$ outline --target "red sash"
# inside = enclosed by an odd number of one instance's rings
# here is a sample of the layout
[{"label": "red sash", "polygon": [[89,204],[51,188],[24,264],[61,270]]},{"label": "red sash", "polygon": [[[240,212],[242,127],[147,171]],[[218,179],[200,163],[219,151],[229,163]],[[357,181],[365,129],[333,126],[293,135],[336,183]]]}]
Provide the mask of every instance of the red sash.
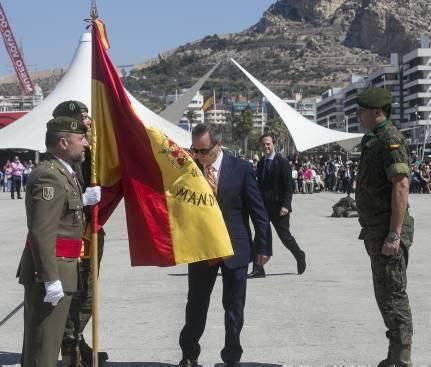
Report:
[{"label": "red sash", "polygon": [[[56,238],[56,257],[75,258],[79,258],[81,253],[82,240],[71,239],[63,238]],[[30,242],[27,236],[25,247],[28,248],[30,247]]]}]

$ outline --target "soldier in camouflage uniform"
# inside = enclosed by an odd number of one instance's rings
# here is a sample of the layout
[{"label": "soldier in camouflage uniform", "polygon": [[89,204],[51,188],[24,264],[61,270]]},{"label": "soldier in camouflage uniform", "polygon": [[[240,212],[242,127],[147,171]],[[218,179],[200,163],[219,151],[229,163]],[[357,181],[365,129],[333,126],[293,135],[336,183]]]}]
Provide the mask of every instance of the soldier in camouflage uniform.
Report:
[{"label": "soldier in camouflage uniform", "polygon": [[[61,349],[62,357],[63,367],[83,367],[92,366],[92,350],[85,341],[83,335],[83,331],[91,317],[92,313],[92,277],[90,255],[91,231],[91,208],[87,205],[84,209],[83,242],[79,264],[79,276],[81,287],[73,296],[67,321]],[[67,101],[59,104],[54,110],[52,116],[65,115],[81,119],[87,128],[86,140],[91,144],[91,118],[88,114],[88,109],[86,105],[79,101]],[[77,162],[74,167],[76,174],[78,180],[84,190],[91,185],[91,151],[88,145],[85,150],[85,159],[81,162]],[[98,234],[98,257],[99,265],[103,253],[104,241],[104,232],[102,228]],[[103,366],[108,357],[107,352],[99,352],[99,367]],[[70,110],[71,102],[76,103],[79,107],[78,111],[77,109]]]},{"label": "soldier in camouflage uniform", "polygon": [[357,180],[356,201],[362,228],[359,238],[363,240],[370,259],[376,300],[388,330],[386,334],[389,340],[389,348],[387,358],[379,363],[379,367],[411,366],[411,348],[413,329],[411,311],[406,291],[407,277],[406,273],[409,250],[413,240],[414,222],[408,211],[409,178],[410,176],[408,150],[404,138],[390,120],[392,97],[389,91],[379,88],[373,88],[362,92],[358,98],[359,109],[358,113],[361,126],[369,130],[364,136],[361,143],[362,152]]},{"label": "soldier in camouflage uniform", "polygon": [[83,205],[89,202],[88,197],[98,190],[100,199],[100,189],[92,188],[83,194],[72,167],[74,163],[82,160],[87,142],[85,136],[87,129],[81,119],[60,116],[49,121],[47,125],[46,142],[47,151],[51,154],[49,158],[34,169],[29,177],[25,202],[27,215],[28,237],[21,259],[17,274],[20,283],[24,285],[24,335],[22,363],[24,367],[56,367],[65,325],[73,293],[77,291],[78,281],[77,265],[82,241]]}]

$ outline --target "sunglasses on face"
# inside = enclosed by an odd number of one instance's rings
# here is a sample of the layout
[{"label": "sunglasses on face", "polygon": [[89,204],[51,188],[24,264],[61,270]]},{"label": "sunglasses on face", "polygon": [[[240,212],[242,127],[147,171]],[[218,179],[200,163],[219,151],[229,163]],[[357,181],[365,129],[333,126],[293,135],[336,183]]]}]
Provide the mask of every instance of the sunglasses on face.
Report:
[{"label": "sunglasses on face", "polygon": [[197,153],[204,155],[208,155],[215,146],[215,145],[210,146],[212,147],[199,149],[193,147],[193,146],[189,149],[195,154],[199,154]]}]

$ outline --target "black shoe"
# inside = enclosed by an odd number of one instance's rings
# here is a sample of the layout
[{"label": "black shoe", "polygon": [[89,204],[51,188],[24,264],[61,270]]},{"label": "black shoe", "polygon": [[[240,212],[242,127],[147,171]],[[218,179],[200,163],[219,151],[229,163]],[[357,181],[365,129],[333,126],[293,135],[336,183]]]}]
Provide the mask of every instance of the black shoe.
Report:
[{"label": "black shoe", "polygon": [[12,197],[10,198],[13,200],[16,198]]},{"label": "black shoe", "polygon": [[240,363],[238,362],[225,362],[224,365],[224,367],[240,367]]},{"label": "black shoe", "polygon": [[[91,347],[84,341],[86,340],[81,340],[79,344],[79,348],[81,356],[82,367],[92,367],[93,365],[93,351]],[[98,365],[99,367],[103,367],[105,363],[109,358],[108,354],[105,352],[98,352]]]},{"label": "black shoe", "polygon": [[255,269],[250,273],[247,276],[247,278],[251,279],[256,278],[265,278],[266,276],[265,272],[263,268],[263,267],[260,269]]},{"label": "black shoe", "polygon": [[17,199],[23,199],[20,195]]},{"label": "black shoe", "polygon": [[178,367],[198,367],[198,363],[197,360],[183,359],[179,362]]},{"label": "black shoe", "polygon": [[304,273],[306,269],[305,253],[303,252],[301,252],[297,259],[297,269],[298,275],[300,275]]}]

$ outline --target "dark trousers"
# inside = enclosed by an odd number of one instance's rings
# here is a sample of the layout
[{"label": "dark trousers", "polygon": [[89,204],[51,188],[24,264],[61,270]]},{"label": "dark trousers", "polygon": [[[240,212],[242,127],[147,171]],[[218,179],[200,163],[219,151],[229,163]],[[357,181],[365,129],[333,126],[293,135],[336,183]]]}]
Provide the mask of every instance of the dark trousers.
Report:
[{"label": "dark trousers", "polygon": [[18,198],[21,197],[21,176],[12,176],[11,181],[12,179],[11,192],[11,197],[14,198],[14,192],[16,192]]},{"label": "dark trousers", "polygon": [[180,334],[179,344],[182,350],[183,359],[197,360],[200,353],[200,346],[199,341],[205,329],[208,310],[210,302],[210,298],[217,276],[219,268],[221,269],[223,284],[223,296],[222,301],[225,312],[224,323],[225,321],[225,344],[220,356],[224,362],[239,362],[243,351],[240,342],[240,334],[243,326],[244,318],[244,310],[246,295],[247,267],[244,267],[232,269],[227,267],[223,263],[213,266],[209,266],[207,262],[200,262],[189,265],[188,283],[189,287],[187,304],[186,309],[186,322]]},{"label": "dark trousers", "polygon": [[283,244],[293,255],[296,259],[304,252],[300,248],[298,244],[293,236],[290,231],[290,214],[289,212],[286,216],[275,215],[271,215],[270,220],[274,227],[279,237]]}]

